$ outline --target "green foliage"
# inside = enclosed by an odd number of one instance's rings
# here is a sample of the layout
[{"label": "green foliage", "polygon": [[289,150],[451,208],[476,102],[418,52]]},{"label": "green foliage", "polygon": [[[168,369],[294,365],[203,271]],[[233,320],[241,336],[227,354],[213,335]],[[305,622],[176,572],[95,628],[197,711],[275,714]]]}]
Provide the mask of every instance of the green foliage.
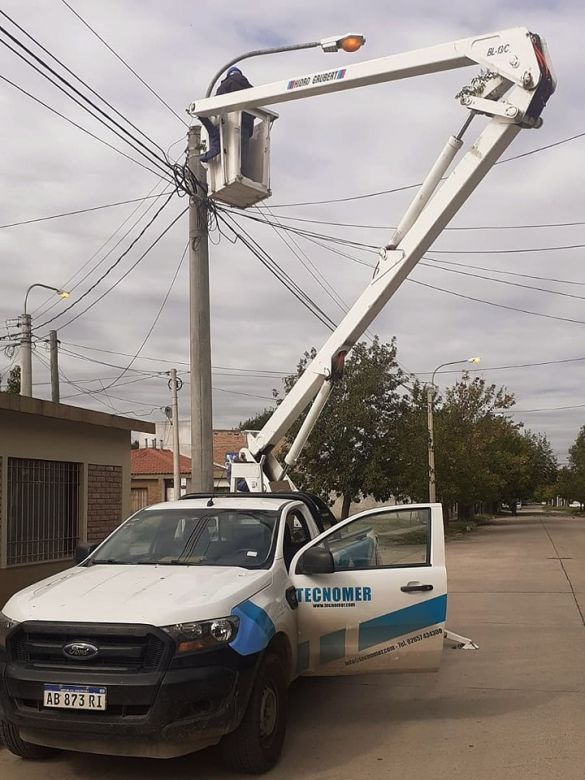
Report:
[{"label": "green foliage", "polygon": [[[544,436],[524,431],[504,413],[515,403],[513,395],[480,377],[472,379],[467,374],[446,391],[444,398],[434,397],[434,428],[437,495],[447,507],[458,504],[460,517],[472,517],[475,505],[480,503],[495,508],[503,502],[515,508],[516,501],[530,499],[538,488],[555,482],[556,462],[549,443]],[[417,501],[425,501],[428,497],[428,440],[426,406],[426,389],[417,383],[408,402],[404,403],[401,424],[401,494]]]},{"label": "green foliage", "polygon": [[556,493],[568,501],[578,501],[585,504],[585,425],[580,430],[574,443],[569,450],[569,466],[560,469],[556,486]]},{"label": "green foliage", "polygon": [[[416,381],[409,394],[403,390],[403,374],[396,362],[396,341],[384,344],[375,339],[371,346],[361,343],[356,345],[347,359],[343,378],[335,383],[331,396],[312,433],[292,477],[298,486],[329,500],[332,494],[343,498],[342,517],[347,515],[351,502],[368,495],[381,502],[393,497],[398,500],[424,502],[428,500],[428,462],[427,389]],[[465,375],[446,390],[443,397],[435,395],[433,404],[437,495],[446,507],[458,505],[460,518],[470,519],[479,503],[489,511],[506,502],[515,510],[516,502],[554,492],[557,475],[557,462],[546,436],[526,431],[506,413],[515,403],[513,394],[479,377]],[[585,501],[585,427],[573,456],[580,469],[582,490],[571,494],[571,498]],[[316,354],[314,349],[301,357],[296,374],[284,380],[284,390],[289,391]],[[242,423],[241,428],[261,429],[270,415],[270,409]],[[284,443],[289,446],[302,423],[302,416],[292,428]]]},{"label": "green foliage", "polygon": [[19,395],[21,391],[21,370],[20,366],[14,366],[9,373],[6,384],[6,392],[12,394]]},{"label": "green foliage", "polygon": [[[375,338],[370,347],[361,341],[355,346],[346,362],[343,378],[335,383],[330,399],[318,421],[300,459],[293,477],[301,487],[328,499],[331,493],[343,498],[342,517],[347,516],[352,501],[368,495],[379,501],[387,500],[396,492],[398,481],[398,422],[400,415],[401,399],[399,393],[403,375],[396,361],[396,341],[384,344]],[[291,387],[314,355],[314,351],[304,355],[298,366],[297,377],[290,378],[285,383],[287,388]],[[301,418],[293,428],[287,440],[291,443],[302,422]]]},{"label": "green foliage", "polygon": [[247,430],[260,430],[266,423],[272,414],[274,410],[269,408],[268,407],[254,416],[242,421],[239,425],[239,429],[244,431]]}]

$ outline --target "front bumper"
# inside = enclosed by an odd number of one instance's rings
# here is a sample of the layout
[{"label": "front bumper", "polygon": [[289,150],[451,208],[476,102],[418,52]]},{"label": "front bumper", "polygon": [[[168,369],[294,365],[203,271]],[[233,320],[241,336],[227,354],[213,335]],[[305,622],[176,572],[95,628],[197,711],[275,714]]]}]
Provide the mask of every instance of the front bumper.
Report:
[{"label": "front bumper", "polygon": [[[66,749],[108,754],[165,757],[181,755],[217,742],[226,734],[238,726],[246,708],[258,660],[258,656],[241,656],[229,647],[172,660],[169,655],[160,668],[152,671],[124,673],[64,668],[51,670],[35,668],[11,657],[0,660],[0,717],[19,727],[22,738],[33,743]],[[43,707],[43,687],[45,683],[105,687],[107,691],[107,708],[104,712],[53,709]]]}]

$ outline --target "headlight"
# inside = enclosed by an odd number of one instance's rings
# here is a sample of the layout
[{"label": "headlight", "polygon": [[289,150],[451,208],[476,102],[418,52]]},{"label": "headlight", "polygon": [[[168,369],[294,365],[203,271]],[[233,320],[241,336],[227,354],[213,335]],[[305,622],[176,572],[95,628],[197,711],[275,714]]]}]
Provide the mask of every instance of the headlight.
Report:
[{"label": "headlight", "polygon": [[231,616],[212,620],[178,624],[165,627],[162,629],[176,641],[176,653],[184,653],[223,646],[235,639],[239,625],[239,618]]},{"label": "headlight", "polygon": [[12,620],[7,616],[0,611],[0,648],[5,649],[6,645],[6,639],[9,633],[18,625],[17,621]]}]

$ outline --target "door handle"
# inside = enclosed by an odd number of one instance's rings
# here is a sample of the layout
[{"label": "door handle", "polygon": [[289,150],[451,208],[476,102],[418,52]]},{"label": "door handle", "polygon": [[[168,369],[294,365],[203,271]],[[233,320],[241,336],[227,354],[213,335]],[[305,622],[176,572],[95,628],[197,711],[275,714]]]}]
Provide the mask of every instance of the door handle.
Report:
[{"label": "door handle", "polygon": [[433,584],[421,584],[417,582],[411,582],[401,587],[401,591],[406,593],[417,592],[427,592],[433,590]]}]

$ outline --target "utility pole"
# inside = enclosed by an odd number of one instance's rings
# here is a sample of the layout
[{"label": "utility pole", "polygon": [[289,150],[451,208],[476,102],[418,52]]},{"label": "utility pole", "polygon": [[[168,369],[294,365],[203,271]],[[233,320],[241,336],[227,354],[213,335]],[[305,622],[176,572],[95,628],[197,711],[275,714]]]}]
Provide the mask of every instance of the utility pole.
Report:
[{"label": "utility pole", "polygon": [[208,212],[204,196],[207,189],[207,173],[198,159],[201,152],[201,126],[192,126],[188,132],[187,165],[197,183],[189,205],[189,277],[190,333],[191,450],[192,472],[191,489],[196,492],[213,492],[213,457],[210,308],[208,240]]},{"label": "utility pole", "polygon": [[32,397],[32,340],[31,335],[32,327],[31,314],[23,313],[20,318],[21,326],[21,395],[24,396]]},{"label": "utility pole", "polygon": [[178,391],[182,386],[182,381],[177,378],[177,373],[176,369],[171,369],[170,374],[169,386],[171,391],[171,422],[173,429],[173,480],[174,500],[178,500],[181,494],[180,446],[179,431],[178,396]]},{"label": "utility pole", "polygon": [[60,403],[59,369],[58,368],[58,343],[57,332],[52,329],[49,333],[50,363],[51,389],[51,400],[56,403]]},{"label": "utility pole", "polygon": [[429,503],[436,503],[435,463],[434,454],[433,408],[433,401],[436,387],[432,384],[427,386],[427,412],[428,434],[428,469],[429,491]]}]

